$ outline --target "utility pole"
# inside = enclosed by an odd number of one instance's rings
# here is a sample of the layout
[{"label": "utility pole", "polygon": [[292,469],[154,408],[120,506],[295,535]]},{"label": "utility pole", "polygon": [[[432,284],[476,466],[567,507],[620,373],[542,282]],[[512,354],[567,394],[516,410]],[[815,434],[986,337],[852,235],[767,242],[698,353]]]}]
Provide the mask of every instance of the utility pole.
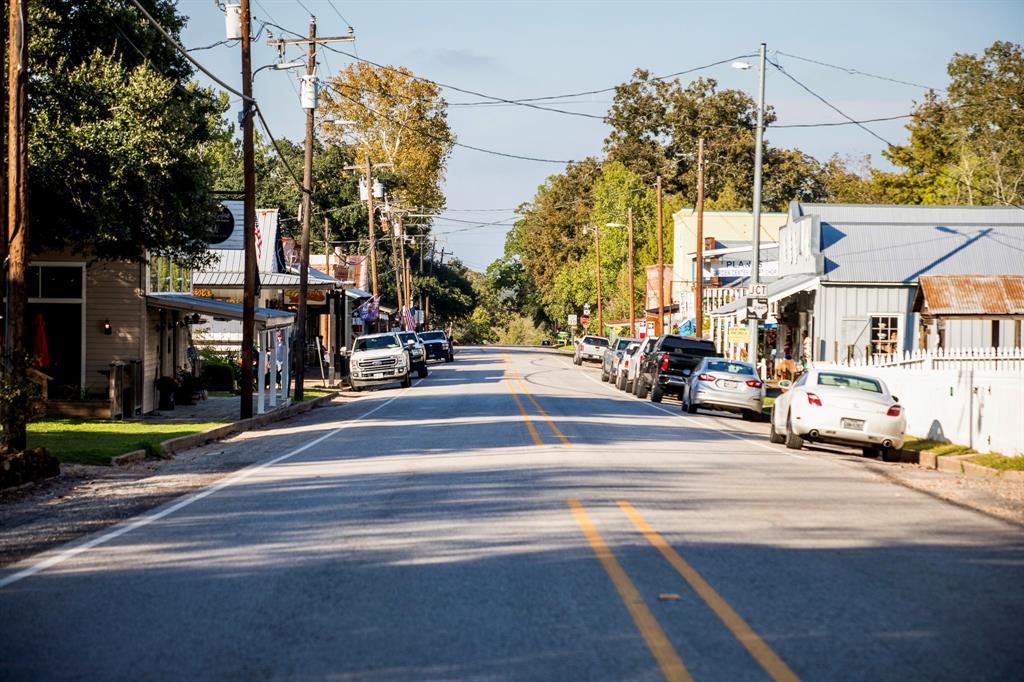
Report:
[{"label": "utility pole", "polygon": [[[242,344],[241,357],[242,364],[240,418],[252,418],[254,382],[253,356],[255,329],[255,294],[257,274],[257,261],[255,243],[256,213],[255,165],[253,123],[253,111],[251,99],[245,99],[243,103],[243,114],[242,133],[244,190],[243,245],[244,252]],[[241,33],[243,96],[252,98],[251,31],[250,0],[241,0]]]},{"label": "utility pole", "polygon": [[634,263],[633,228],[633,217],[632,208],[628,206],[627,213],[628,253],[628,275],[629,281],[628,285],[629,305],[630,327],[630,336],[636,332],[635,317],[635,286]]},{"label": "utility pole", "polygon": [[365,164],[365,179],[367,191],[367,206],[369,233],[369,256],[371,275],[371,291],[374,298],[378,297],[378,288],[376,254],[375,217],[374,213],[373,196],[372,162],[370,158],[369,148],[365,150],[366,155]]},{"label": "utility pole", "polygon": [[316,47],[318,43],[353,41],[355,35],[317,38],[316,16],[310,17],[308,38],[268,39],[268,44],[282,49],[286,46],[305,43],[307,47],[307,68],[302,87],[301,104],[306,113],[306,125],[303,186],[302,191],[302,226],[300,250],[300,276],[295,338],[293,348],[293,360],[295,380],[295,401],[303,400],[308,298],[308,278],[310,242],[309,222],[311,210],[313,148],[315,113],[317,106],[316,60]]},{"label": "utility pole", "polygon": [[704,174],[704,139],[700,137],[698,145],[698,173],[697,216],[695,295],[695,335],[699,338],[703,338],[703,251],[704,247],[703,226],[704,196],[705,179]]},{"label": "utility pole", "polygon": [[601,286],[601,261],[600,238],[600,226],[595,226],[596,268],[596,282],[597,304],[598,326],[597,336],[602,335],[603,329],[603,312]]},{"label": "utility pole", "polygon": [[[753,193],[752,255],[751,282],[756,287],[760,282],[760,223],[762,180],[762,160],[765,78],[766,44],[761,42],[759,58],[759,89],[755,151],[755,169]],[[748,361],[752,363],[757,371],[758,363],[758,320],[749,321],[749,332]]]},{"label": "utility pole", "polygon": [[[6,374],[16,385],[27,381],[27,364],[22,357],[26,349],[26,321],[29,214],[27,177],[28,163],[27,122],[27,93],[29,76],[27,0],[8,0],[8,58],[7,193],[7,290],[7,333],[4,339]],[[8,406],[3,416],[5,429],[4,444],[12,450],[21,451],[27,446],[28,397],[20,393]]]},{"label": "utility pole", "polygon": [[658,336],[664,335],[664,316],[665,312],[664,295],[664,249],[662,203],[662,179],[660,175],[656,179],[656,210],[657,232],[658,266],[658,294],[657,299],[658,315],[654,333]]}]

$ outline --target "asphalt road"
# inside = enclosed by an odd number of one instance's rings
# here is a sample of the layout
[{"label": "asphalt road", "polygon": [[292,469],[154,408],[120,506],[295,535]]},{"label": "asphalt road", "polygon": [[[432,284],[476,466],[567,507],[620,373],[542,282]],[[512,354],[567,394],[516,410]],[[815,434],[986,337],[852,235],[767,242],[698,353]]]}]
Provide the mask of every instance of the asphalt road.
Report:
[{"label": "asphalt road", "polygon": [[766,442],[761,428],[730,417],[681,415],[677,402],[655,405],[618,392],[560,355],[520,350],[464,349],[454,364],[433,366],[429,377],[408,390],[381,390],[349,405],[319,410],[278,429],[227,447],[264,447],[268,459],[202,491],[91,537],[0,572],[0,679],[60,679],[605,680],[866,680],[1019,679],[1024,666],[1024,538],[1019,528],[885,482],[831,452],[790,452]]}]

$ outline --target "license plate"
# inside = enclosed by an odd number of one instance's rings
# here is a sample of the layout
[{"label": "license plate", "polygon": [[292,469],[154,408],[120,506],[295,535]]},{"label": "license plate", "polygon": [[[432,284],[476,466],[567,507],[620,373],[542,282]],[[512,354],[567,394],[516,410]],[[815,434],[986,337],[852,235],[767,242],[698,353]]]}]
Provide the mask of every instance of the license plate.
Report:
[{"label": "license plate", "polygon": [[385,373],[381,372],[376,372],[372,374],[371,373],[371,378],[381,378],[385,376]]},{"label": "license plate", "polygon": [[863,430],[865,422],[864,420],[853,419],[847,418],[841,418],[841,424],[842,428],[850,430]]},{"label": "license plate", "polygon": [[723,388],[727,388],[732,389],[738,387],[738,382],[732,381],[728,381],[723,380],[720,383]]}]

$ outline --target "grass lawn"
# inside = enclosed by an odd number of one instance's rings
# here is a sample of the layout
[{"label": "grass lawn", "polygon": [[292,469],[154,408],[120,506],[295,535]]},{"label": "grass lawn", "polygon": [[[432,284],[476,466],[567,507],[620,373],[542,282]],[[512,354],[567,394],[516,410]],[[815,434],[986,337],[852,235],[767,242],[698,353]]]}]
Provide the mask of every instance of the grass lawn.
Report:
[{"label": "grass lawn", "polygon": [[305,388],[303,392],[303,398],[301,402],[305,402],[317,398],[327,395],[332,395],[338,392],[333,391],[318,389]]},{"label": "grass lawn", "polygon": [[961,455],[972,451],[968,446],[959,445],[924,439],[908,439],[902,449],[921,452],[922,451],[929,451],[941,456]]},{"label": "grass lawn", "polygon": [[1024,471],[1024,456],[1019,456],[1009,457],[994,453],[980,454],[970,458],[969,461],[988,467],[999,470],[1009,470]]},{"label": "grass lawn", "polygon": [[28,424],[28,447],[45,447],[62,462],[69,463],[109,465],[111,457],[144,448],[152,454],[161,454],[159,444],[163,441],[220,426],[224,422],[172,424],[65,419],[49,419]]}]

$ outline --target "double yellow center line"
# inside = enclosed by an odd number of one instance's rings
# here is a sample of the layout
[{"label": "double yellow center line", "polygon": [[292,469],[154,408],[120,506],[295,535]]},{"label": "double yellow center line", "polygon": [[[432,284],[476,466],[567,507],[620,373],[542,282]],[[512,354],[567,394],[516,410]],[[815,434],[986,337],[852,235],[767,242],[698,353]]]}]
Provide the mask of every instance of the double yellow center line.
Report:
[{"label": "double yellow center line", "polygon": [[544,441],[540,436],[527,409],[517,393],[517,385],[523,396],[526,397],[564,447],[571,448],[572,444],[536,399],[530,393],[520,374],[512,365],[512,359],[510,355],[506,355],[503,360],[509,365],[504,372],[504,379],[506,383],[532,438],[534,445],[543,447]]},{"label": "double yellow center line", "polygon": [[[703,600],[771,678],[778,682],[799,682],[799,678],[787,665],[704,578],[678,554],[660,534],[656,532],[629,502],[619,501],[618,506],[650,544],[656,548],[676,571]],[[602,537],[579,500],[569,499],[568,505],[588,542],[610,578],[660,668],[665,679],[670,682],[692,682],[693,678],[643,598]]]}]

